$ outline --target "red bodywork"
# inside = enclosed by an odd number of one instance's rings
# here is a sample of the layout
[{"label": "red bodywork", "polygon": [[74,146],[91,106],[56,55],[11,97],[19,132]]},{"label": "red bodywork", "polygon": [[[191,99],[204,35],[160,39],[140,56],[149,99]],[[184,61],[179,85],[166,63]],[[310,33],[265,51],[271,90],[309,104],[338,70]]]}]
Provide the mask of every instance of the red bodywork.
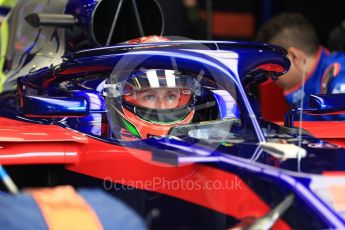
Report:
[{"label": "red bodywork", "polygon": [[[339,121],[303,121],[302,126],[302,128],[308,131],[315,137],[319,139],[324,140],[330,143],[341,146],[341,147],[345,148],[345,122]],[[299,127],[301,122],[297,121],[293,123],[295,127]],[[277,124],[281,125],[284,123],[282,122],[277,122]]]},{"label": "red bodywork", "polygon": [[[261,217],[271,209],[249,186],[236,175],[216,168],[201,164],[187,164],[180,166],[173,166],[151,160],[151,152],[128,148],[122,146],[106,143],[86,136],[76,131],[53,125],[44,125],[28,123],[4,118],[0,118],[0,163],[4,165],[37,164],[64,164],[68,170],[100,179],[109,184],[115,183],[128,185],[140,189],[148,190],[176,197],[240,219],[247,217]],[[280,220],[275,224],[275,229],[291,229],[284,221]],[[186,187],[188,184],[200,185],[192,189],[182,186],[184,182]],[[217,187],[211,185],[217,181]],[[211,187],[207,187],[208,182]]]}]

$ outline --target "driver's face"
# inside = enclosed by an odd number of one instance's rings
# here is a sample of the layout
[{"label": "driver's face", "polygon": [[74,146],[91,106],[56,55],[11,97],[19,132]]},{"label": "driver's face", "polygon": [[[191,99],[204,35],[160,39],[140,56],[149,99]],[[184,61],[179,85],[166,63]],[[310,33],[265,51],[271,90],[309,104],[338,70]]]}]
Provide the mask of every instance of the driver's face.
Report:
[{"label": "driver's face", "polygon": [[135,99],[139,105],[145,107],[153,109],[173,109],[178,107],[180,98],[180,90],[177,88],[158,88],[156,89],[151,89],[139,91],[135,92]]}]

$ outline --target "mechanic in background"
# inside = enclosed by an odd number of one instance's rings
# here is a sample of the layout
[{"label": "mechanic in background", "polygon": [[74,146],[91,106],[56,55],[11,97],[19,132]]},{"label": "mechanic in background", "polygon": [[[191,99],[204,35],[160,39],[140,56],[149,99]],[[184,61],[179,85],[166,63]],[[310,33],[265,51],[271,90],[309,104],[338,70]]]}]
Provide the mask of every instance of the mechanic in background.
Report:
[{"label": "mechanic in background", "polygon": [[[300,107],[301,98],[303,97],[303,101],[304,107],[308,107],[309,103],[309,94],[345,93],[345,54],[339,52],[331,53],[319,44],[319,40],[313,27],[302,15],[294,13],[283,13],[273,18],[261,27],[258,32],[256,40],[259,42],[271,43],[282,47],[289,51],[287,55],[291,62],[290,70],[276,81],[277,85],[283,88],[285,98],[292,107]],[[304,119],[313,120],[326,120],[330,117],[322,116],[305,116]],[[304,98],[302,92],[302,84],[304,84]]]}]

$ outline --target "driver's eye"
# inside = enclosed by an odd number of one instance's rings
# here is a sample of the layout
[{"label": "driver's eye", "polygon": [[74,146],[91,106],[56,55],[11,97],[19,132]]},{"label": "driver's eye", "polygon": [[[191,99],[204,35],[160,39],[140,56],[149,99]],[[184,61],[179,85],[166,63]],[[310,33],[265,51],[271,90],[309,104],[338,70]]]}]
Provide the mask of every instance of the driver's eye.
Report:
[{"label": "driver's eye", "polygon": [[155,102],[157,99],[156,95],[152,94],[148,94],[149,95],[146,95],[142,98],[146,101],[153,102]]},{"label": "driver's eye", "polygon": [[178,99],[176,94],[169,94],[166,96],[166,100],[169,101],[174,101]]}]

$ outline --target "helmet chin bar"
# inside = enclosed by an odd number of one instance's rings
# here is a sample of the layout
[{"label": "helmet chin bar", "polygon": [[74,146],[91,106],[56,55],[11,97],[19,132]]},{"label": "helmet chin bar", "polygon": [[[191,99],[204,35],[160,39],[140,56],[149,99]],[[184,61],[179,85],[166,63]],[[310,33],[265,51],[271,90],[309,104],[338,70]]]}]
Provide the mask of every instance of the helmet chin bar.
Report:
[{"label": "helmet chin bar", "polygon": [[[151,136],[166,136],[171,128],[178,125],[182,125],[189,124],[192,120],[194,116],[194,106],[190,105],[190,107],[188,107],[189,111],[186,115],[182,117],[183,113],[173,116],[175,117],[177,116],[183,118],[180,120],[176,120],[176,118],[174,122],[154,122],[146,120],[142,118],[133,112],[134,106],[132,106],[132,109],[127,109],[124,104],[120,102],[119,98],[108,98],[107,102],[107,115],[111,130],[112,135],[121,140],[126,140],[126,138],[123,138],[121,130],[123,128],[131,133],[135,138],[145,139]],[[126,105],[129,107],[131,105]]]},{"label": "helmet chin bar", "polygon": [[193,118],[194,114],[194,110],[191,110],[188,115],[181,120],[178,120],[174,122],[167,123],[161,122],[161,123],[149,121],[143,119],[133,112],[125,108],[123,108],[123,113],[118,113],[125,121],[126,119],[126,123],[130,123],[131,125],[135,127],[139,134],[137,136],[145,139],[151,136],[166,136],[171,128],[178,125],[182,125],[189,124]]},{"label": "helmet chin bar", "polygon": [[122,107],[127,109],[135,114],[141,119],[154,123],[159,124],[169,124],[178,122],[186,118],[188,115],[193,110],[193,106],[192,99],[188,104],[187,106],[179,108],[169,109],[156,109],[148,108],[136,105],[126,102],[122,102]]}]

